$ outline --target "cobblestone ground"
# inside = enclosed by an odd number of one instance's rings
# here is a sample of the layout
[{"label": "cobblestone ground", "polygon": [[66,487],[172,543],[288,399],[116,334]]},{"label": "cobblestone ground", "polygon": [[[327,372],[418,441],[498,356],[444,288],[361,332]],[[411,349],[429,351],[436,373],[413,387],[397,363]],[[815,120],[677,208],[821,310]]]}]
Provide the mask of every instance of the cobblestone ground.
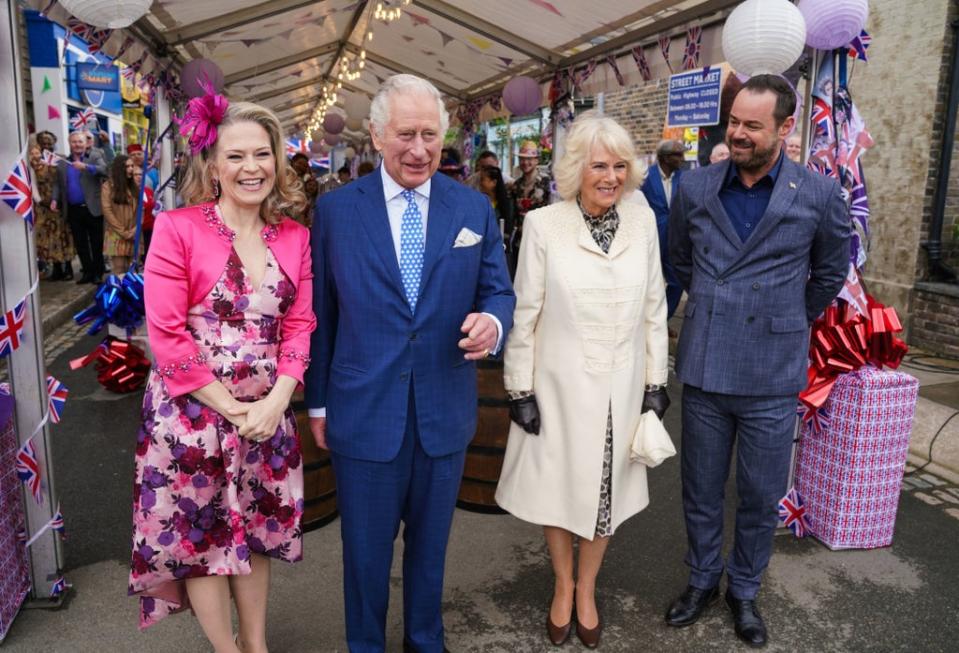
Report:
[{"label": "cobblestone ground", "polygon": [[959,521],[959,487],[930,473],[925,472],[913,465],[907,465],[906,474],[903,480],[902,494],[912,496],[928,505],[938,507],[946,514]]}]

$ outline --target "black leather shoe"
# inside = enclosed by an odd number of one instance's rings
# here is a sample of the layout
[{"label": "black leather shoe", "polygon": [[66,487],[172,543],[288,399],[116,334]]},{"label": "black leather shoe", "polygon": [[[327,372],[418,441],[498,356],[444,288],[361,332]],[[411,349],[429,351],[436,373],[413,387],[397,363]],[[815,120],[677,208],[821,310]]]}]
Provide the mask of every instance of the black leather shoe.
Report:
[{"label": "black leather shoe", "polygon": [[93,277],[86,275],[82,275],[76,282],[77,285],[80,285],[93,283]]},{"label": "black leather shoe", "polygon": [[665,617],[666,623],[671,626],[680,627],[691,625],[696,622],[709,606],[715,603],[719,597],[718,588],[702,589],[688,585],[684,593],[670,605]]},{"label": "black leather shoe", "polygon": [[725,599],[733,615],[736,635],[747,644],[755,649],[765,646],[767,639],[767,631],[763,620],[758,611],[755,600],[734,598],[727,588]]}]

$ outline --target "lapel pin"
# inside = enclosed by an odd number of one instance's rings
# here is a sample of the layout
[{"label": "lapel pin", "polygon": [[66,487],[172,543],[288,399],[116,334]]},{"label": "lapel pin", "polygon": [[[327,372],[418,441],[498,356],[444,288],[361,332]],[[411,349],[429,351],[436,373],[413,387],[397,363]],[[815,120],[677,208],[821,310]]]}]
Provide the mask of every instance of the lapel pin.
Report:
[{"label": "lapel pin", "polygon": [[791,182],[790,180],[789,185],[789,187],[792,189],[796,189],[797,187],[795,182]]}]

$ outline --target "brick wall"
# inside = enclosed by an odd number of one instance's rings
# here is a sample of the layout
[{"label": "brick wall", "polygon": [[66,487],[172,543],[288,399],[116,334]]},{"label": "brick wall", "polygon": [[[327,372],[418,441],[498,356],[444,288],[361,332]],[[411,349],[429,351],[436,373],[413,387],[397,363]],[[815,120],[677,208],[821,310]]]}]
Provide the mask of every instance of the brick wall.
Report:
[{"label": "brick wall", "polygon": [[657,145],[661,139],[665,119],[668,94],[668,80],[652,80],[645,84],[625,88],[624,90],[607,93],[605,97],[605,113],[619,122],[633,135],[638,156],[643,157],[654,154]]},{"label": "brick wall", "polygon": [[920,284],[915,293],[912,305],[912,330],[909,340],[910,344],[937,354],[959,359],[959,287],[953,292],[939,284]]}]

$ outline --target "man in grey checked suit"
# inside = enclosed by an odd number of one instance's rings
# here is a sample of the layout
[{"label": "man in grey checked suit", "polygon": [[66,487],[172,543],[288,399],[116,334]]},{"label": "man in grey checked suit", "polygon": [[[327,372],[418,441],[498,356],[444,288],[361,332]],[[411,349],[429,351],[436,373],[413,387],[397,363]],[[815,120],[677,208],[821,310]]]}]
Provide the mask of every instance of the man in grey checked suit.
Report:
[{"label": "man in grey checked suit", "polygon": [[810,324],[839,293],[849,266],[849,223],[846,205],[837,182],[806,170],[783,156],[783,141],[794,127],[795,95],[789,84],[777,76],[762,75],[751,78],[733,101],[726,136],[732,159],[687,173],[671,206],[668,241],[671,261],[688,296],[676,360],[676,374],[684,385],[681,465],[690,575],[687,589],[670,607],[665,619],[670,626],[690,626],[716,598],[724,566],[722,557],[724,489],[736,440],[737,511],[734,544],[725,568],[727,579],[726,601],[733,613],[736,635],[754,647],[766,644],[766,629],[755,602],[771,551],[779,499],[785,494],[796,417],[797,395],[805,385]]}]

